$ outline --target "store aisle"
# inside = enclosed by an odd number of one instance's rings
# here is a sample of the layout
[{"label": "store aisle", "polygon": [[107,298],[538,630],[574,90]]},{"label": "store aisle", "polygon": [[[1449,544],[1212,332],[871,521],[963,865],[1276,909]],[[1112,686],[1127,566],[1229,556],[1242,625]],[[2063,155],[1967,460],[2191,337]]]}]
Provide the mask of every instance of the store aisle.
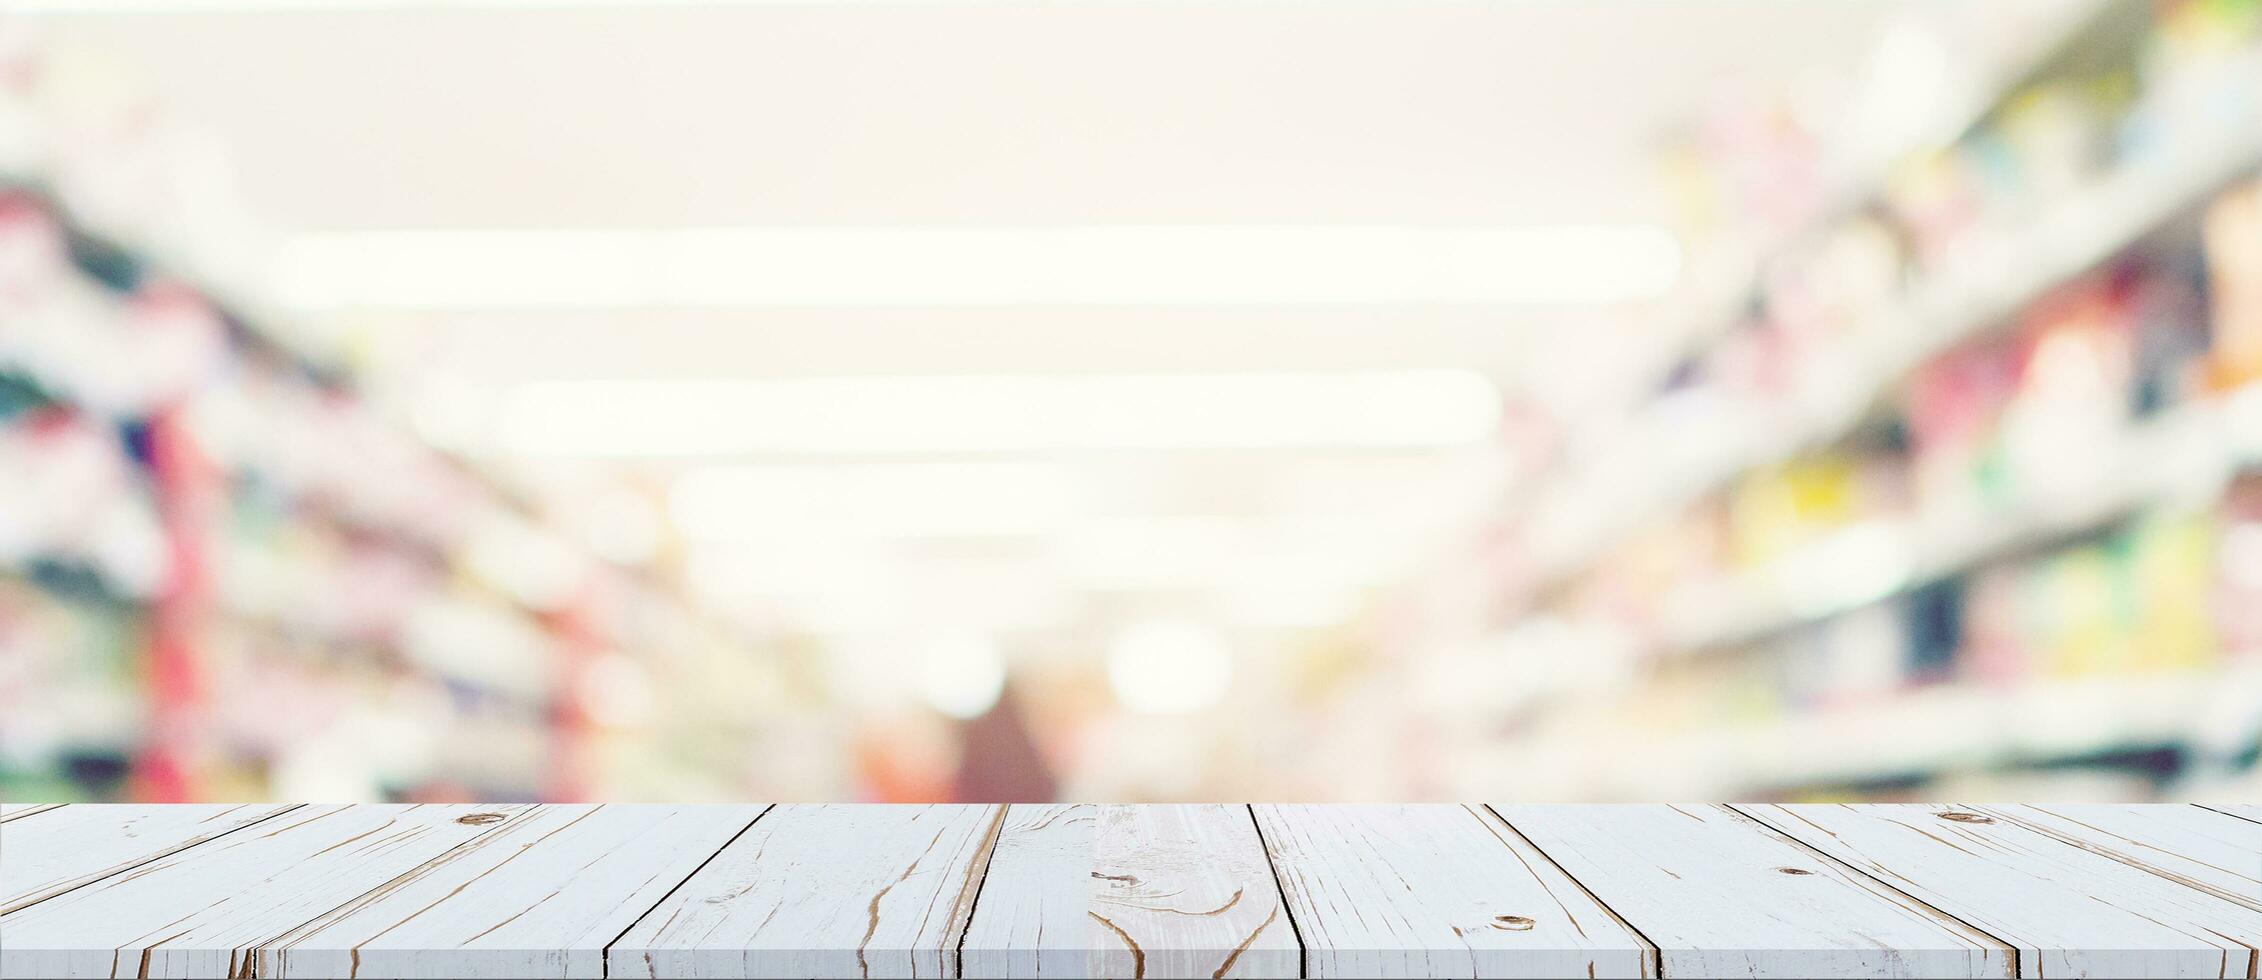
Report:
[{"label": "store aisle", "polygon": [[2246,0],[1595,2],[532,2],[24,0],[0,24],[0,473],[0,795],[20,800],[1109,800],[2183,798],[2250,795],[2262,778],[2262,475],[2262,6]]}]

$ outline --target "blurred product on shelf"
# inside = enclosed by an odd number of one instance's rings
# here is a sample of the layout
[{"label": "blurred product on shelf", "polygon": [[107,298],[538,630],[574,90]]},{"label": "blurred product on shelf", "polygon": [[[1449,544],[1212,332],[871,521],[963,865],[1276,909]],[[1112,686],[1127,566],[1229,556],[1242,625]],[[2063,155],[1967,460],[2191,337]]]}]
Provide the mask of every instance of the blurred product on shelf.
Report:
[{"label": "blurred product on shelf", "polygon": [[[1691,353],[1614,427],[1613,446],[1567,444],[1507,522],[1491,579],[1506,599],[1477,618],[1508,657],[1603,659],[1605,682],[1569,682],[1482,728],[1494,758],[1556,757],[1554,779],[1516,779],[1463,769],[1448,790],[1555,797],[1921,796],[1947,786],[2014,785],[2127,795],[2206,794],[2248,780],[2262,739],[2262,657],[2251,622],[2262,399],[2254,336],[2262,234],[2262,4],[2091,3],[2070,30],[1952,140],[1899,158],[1871,188],[1839,199],[1753,175],[1816,171],[1811,141],[1747,135],[1674,150],[1676,186],[1711,197],[1690,213],[1797,229],[1753,269],[1747,306],[1692,342]],[[1469,627],[1431,619],[1413,643],[1446,644]]]},{"label": "blurred product on shelf", "polygon": [[[784,696],[790,670],[748,661],[783,655],[683,605],[650,569],[596,557],[561,534],[567,516],[472,466],[420,444],[357,393],[351,369],[299,337],[276,333],[203,284],[234,282],[209,206],[229,199],[173,125],[101,64],[0,29],[0,472],[0,679],[0,794],[11,798],[296,799],[520,799],[655,794],[681,798],[836,792],[825,773],[764,771],[747,709]],[[674,697],[675,689],[736,682],[741,698]],[[656,711],[656,687],[685,710]],[[718,759],[716,737],[737,736]]]}]

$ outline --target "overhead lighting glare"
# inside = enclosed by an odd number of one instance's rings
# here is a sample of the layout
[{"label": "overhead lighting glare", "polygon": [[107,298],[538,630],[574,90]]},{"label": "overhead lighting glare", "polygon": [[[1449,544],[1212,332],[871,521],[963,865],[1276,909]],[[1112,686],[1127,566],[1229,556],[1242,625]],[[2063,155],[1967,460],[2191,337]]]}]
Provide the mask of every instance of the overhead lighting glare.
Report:
[{"label": "overhead lighting glare", "polygon": [[595,380],[534,382],[512,389],[503,397],[495,424],[496,444],[507,453],[541,456],[656,457],[670,456],[976,454],[1118,449],[1389,448],[1443,447],[1479,443],[1492,433],[1500,412],[1498,391],[1485,375],[1460,369],[1373,372],[847,377],[768,380]]},{"label": "overhead lighting glare", "polygon": [[1076,515],[1075,486],[1066,468],[1035,462],[919,462],[890,464],[713,466],[695,469],[678,477],[669,494],[670,514],[679,530],[690,539],[711,541],[768,541],[975,537],[1037,534],[1069,523]]},{"label": "overhead lighting glare", "polygon": [[941,637],[930,642],[919,656],[917,686],[920,695],[928,704],[949,717],[963,720],[982,716],[994,706],[1002,694],[1007,671],[1002,654],[993,641],[984,636]]},{"label": "overhead lighting glare", "polygon": [[1110,686],[1121,704],[1136,714],[1173,715],[1197,712],[1216,703],[1229,691],[1234,673],[1233,653],[1227,642],[1215,629],[1204,624],[1181,620],[1156,620],[1130,625],[1115,637],[1107,656],[1106,669]]},{"label": "overhead lighting glare", "polygon": [[271,270],[278,301],[297,310],[482,310],[827,307],[1166,305],[1573,305],[1614,303],[1657,296],[1673,286],[1683,260],[1676,238],[1657,226],[1633,225],[1478,228],[1391,226],[1128,226],[1033,228],[855,227],[641,230],[380,230],[311,234],[286,241]]}]

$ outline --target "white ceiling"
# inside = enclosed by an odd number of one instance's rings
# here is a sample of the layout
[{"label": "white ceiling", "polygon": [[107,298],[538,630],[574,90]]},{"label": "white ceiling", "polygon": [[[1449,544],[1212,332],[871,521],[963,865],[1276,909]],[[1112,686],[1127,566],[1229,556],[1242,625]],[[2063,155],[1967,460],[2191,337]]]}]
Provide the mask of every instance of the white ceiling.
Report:
[{"label": "white ceiling", "polygon": [[1878,0],[1647,0],[1309,3],[1308,2],[715,3],[658,7],[450,8],[57,17],[55,32],[100,44],[141,65],[180,113],[217,129],[235,153],[250,203],[271,223],[310,228],[891,224],[1524,223],[1661,218],[1650,165],[1659,134],[1710,96],[1742,89],[1782,90],[1800,72],[1859,63],[1901,3]]},{"label": "white ceiling", "polygon": [[[110,51],[140,68],[176,112],[221,136],[256,218],[281,230],[847,225],[1513,225],[1666,220],[1653,165],[1660,136],[1714,98],[1784,90],[1806,74],[1851,74],[1910,0],[1504,0],[1488,2],[719,2],[667,5],[390,6],[323,10],[249,0],[202,12],[86,14],[50,18],[52,34]],[[1593,321],[1563,312],[1434,305],[1353,309],[752,310],[399,316],[379,321],[368,349],[403,373],[434,369],[496,382],[543,374],[659,375],[884,371],[1182,369],[1359,365],[1475,367],[1508,375],[1534,326],[1578,331]],[[573,343],[528,345],[554,330]]]}]

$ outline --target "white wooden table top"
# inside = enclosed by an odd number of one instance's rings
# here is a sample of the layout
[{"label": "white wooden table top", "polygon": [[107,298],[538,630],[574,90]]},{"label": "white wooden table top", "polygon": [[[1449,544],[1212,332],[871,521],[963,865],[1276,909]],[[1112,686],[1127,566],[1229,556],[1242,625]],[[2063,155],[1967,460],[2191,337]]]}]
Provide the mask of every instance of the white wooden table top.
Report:
[{"label": "white wooden table top", "polygon": [[2262,806],[2105,805],[1643,806],[959,805],[320,805],[66,806],[0,805],[0,977],[948,977],[1417,977],[2256,976],[2262,937]]}]

